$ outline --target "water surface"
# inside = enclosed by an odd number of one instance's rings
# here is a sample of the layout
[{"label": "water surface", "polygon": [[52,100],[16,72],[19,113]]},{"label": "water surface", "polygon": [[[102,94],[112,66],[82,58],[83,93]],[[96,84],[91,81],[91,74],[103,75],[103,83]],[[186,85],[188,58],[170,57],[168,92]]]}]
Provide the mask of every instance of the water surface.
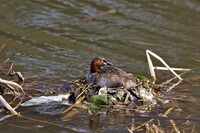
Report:
[{"label": "water surface", "polygon": [[[196,0],[179,0],[145,1],[141,0],[129,1],[117,0],[113,1],[99,0],[84,0],[80,1],[70,0],[56,0],[52,1],[48,0],[1,0],[0,5],[0,45],[6,45],[0,56],[0,61],[10,58],[15,64],[15,69],[22,72],[26,76],[37,75],[36,80],[58,88],[67,82],[76,79],[85,75],[88,69],[91,59],[97,56],[101,56],[106,58],[118,67],[123,69],[136,75],[139,74],[149,76],[149,72],[146,59],[145,50],[148,49],[163,57],[169,65],[174,67],[199,68],[200,62],[200,21],[200,2]],[[75,129],[74,132],[92,132],[95,130],[89,125],[92,123],[89,115],[84,111],[72,119],[67,121],[61,121],[60,116],[39,115],[34,108],[29,109],[19,108],[22,114],[51,121],[62,124],[70,128],[68,130],[54,126],[45,125],[36,123],[25,123],[22,119],[11,118],[1,122],[0,128],[2,132],[25,132],[29,131],[34,132],[71,132],[71,129]],[[174,114],[174,117],[183,117],[200,118],[200,102],[199,80],[191,79],[191,77],[199,76],[200,71],[197,69],[184,77],[197,83],[196,85],[190,84],[179,86],[174,91],[176,97],[185,97],[185,99],[191,98],[193,100],[182,101],[178,101],[182,111]],[[117,130],[125,132],[125,128],[121,125],[128,123],[128,120],[120,123],[114,123],[115,128],[103,122],[106,119],[100,119],[100,124],[96,127],[104,127],[104,132],[116,132]],[[117,13],[98,16],[92,20],[87,20],[88,17],[103,13],[114,8]],[[165,77],[165,74],[160,75]]]}]

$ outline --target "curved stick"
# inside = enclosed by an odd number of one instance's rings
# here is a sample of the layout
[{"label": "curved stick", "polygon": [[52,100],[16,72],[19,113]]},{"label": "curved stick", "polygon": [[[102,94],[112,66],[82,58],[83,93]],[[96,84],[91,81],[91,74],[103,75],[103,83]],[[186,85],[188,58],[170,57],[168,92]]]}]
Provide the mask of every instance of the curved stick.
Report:
[{"label": "curved stick", "polygon": [[13,86],[17,88],[20,88],[23,94],[25,94],[25,93],[22,87],[18,84],[14,82],[6,80],[4,80],[0,78],[0,83],[8,84]]}]

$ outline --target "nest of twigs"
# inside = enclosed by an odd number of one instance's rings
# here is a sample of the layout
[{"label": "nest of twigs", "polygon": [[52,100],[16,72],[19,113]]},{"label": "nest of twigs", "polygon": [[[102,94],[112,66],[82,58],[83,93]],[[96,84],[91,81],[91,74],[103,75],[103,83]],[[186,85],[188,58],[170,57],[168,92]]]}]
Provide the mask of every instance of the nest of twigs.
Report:
[{"label": "nest of twigs", "polygon": [[60,89],[66,91],[66,93],[70,93],[69,100],[69,102],[74,103],[79,99],[81,99],[86,103],[93,103],[97,105],[106,105],[110,106],[127,107],[131,109],[136,108],[139,106],[144,105],[149,105],[156,104],[157,102],[158,96],[159,98],[162,96],[158,86],[152,82],[147,78],[143,76],[137,76],[136,84],[134,87],[128,88],[122,87],[114,88],[110,88],[102,87],[102,88],[91,83],[87,83],[84,79],[80,79],[68,84],[67,84]]}]

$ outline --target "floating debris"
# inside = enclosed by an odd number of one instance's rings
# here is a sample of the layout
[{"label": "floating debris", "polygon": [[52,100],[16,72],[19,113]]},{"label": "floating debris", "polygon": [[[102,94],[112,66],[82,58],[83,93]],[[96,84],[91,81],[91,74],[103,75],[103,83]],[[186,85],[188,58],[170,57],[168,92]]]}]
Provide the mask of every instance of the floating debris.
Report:
[{"label": "floating debris", "polygon": [[72,105],[68,103],[69,94],[64,95],[62,94],[55,96],[45,96],[35,97],[21,104],[21,106],[35,106],[44,104],[48,104],[52,102],[63,103],[61,104],[68,105]]},{"label": "floating debris", "polygon": [[[4,79],[0,78],[0,105],[10,112],[13,115],[17,115],[19,116],[20,114],[14,110],[21,104],[21,100],[15,107],[13,107],[5,100],[3,96],[6,89],[8,91],[10,90],[12,93],[13,98],[14,97],[13,99],[17,98],[15,97],[20,97],[21,95],[25,95],[25,93],[21,85],[13,81],[11,81]],[[3,70],[3,66],[8,60],[7,58],[7,60],[3,62],[0,66],[0,70]],[[21,73],[19,71],[18,74],[22,79],[24,79]],[[0,52],[1,52],[5,45],[2,45],[0,48]],[[14,65],[12,64],[10,68]],[[2,119],[6,118],[8,117],[5,117]]]}]

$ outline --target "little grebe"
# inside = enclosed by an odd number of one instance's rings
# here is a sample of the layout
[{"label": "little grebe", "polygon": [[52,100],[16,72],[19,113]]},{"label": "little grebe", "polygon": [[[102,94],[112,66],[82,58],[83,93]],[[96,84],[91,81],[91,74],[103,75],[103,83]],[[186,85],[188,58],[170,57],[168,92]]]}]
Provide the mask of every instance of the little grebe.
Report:
[{"label": "little grebe", "polygon": [[136,85],[136,81],[135,77],[131,74],[129,74],[124,71],[123,70],[116,67],[112,66],[112,64],[103,58],[99,57],[96,57],[91,61],[90,70],[87,75],[86,77],[86,81],[92,83],[93,83],[102,87],[114,88],[115,87],[126,86],[124,87],[128,88],[132,87]]}]

